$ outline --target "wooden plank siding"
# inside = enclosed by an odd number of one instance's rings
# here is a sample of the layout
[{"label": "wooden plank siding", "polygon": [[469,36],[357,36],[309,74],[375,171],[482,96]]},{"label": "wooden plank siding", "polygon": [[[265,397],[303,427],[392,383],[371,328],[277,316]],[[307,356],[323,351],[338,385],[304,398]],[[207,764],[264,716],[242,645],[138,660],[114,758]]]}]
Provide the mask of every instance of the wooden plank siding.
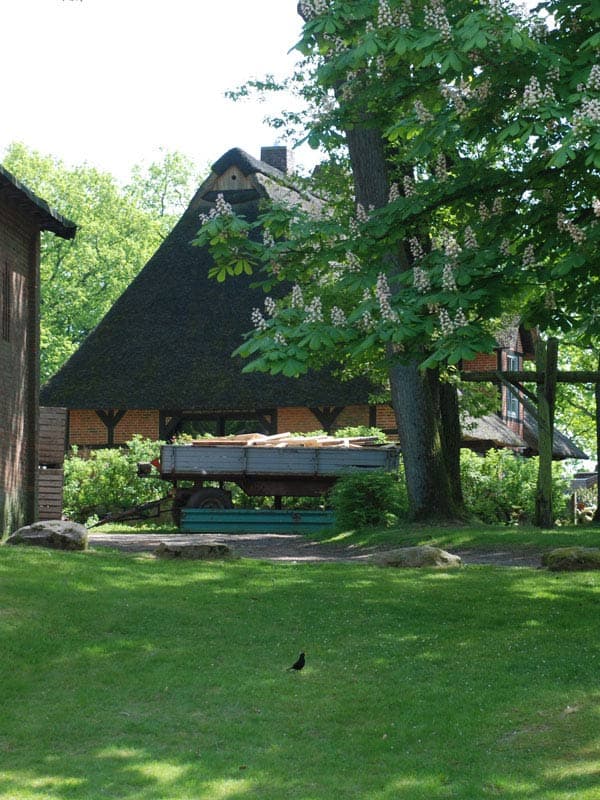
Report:
[{"label": "wooden plank siding", "polygon": [[39,519],[44,520],[60,520],[62,516],[64,472],[62,468],[56,468],[40,467],[38,473],[38,487]]},{"label": "wooden plank siding", "polygon": [[65,408],[40,407],[39,434],[39,464],[46,466],[59,466],[63,463],[65,454],[67,413]]}]

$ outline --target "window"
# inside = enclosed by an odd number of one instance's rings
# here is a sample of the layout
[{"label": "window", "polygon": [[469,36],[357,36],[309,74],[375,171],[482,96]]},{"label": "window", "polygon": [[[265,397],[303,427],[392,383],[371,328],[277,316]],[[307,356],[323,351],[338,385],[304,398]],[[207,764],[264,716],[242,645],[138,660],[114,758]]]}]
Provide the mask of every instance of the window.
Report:
[{"label": "window", "polygon": [[0,267],[0,338],[5,341],[10,341],[11,313],[11,289],[10,272],[7,262]]},{"label": "window", "polygon": [[[521,406],[518,392],[516,388],[506,388],[506,417],[512,419],[520,419]],[[506,354],[506,371],[518,371],[520,368],[520,360],[518,355],[514,354]]]}]

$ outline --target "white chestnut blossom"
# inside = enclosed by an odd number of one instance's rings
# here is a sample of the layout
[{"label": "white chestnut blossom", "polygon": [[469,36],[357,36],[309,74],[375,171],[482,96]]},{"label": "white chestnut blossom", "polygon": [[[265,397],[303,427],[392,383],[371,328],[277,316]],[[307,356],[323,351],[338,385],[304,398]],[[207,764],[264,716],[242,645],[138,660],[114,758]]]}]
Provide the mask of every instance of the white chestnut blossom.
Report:
[{"label": "white chestnut blossom", "polygon": [[522,103],[525,108],[534,108],[541,104],[544,100],[553,100],[555,97],[553,89],[548,85],[543,91],[537,77],[534,74],[524,89]]},{"label": "white chestnut blossom", "polygon": [[442,182],[448,179],[447,165],[446,158],[444,154],[440,153],[437,158],[434,170],[435,175],[436,179]]},{"label": "white chestnut blossom", "polygon": [[414,103],[414,108],[417,119],[423,124],[431,123],[434,119],[434,115],[426,108],[421,100],[416,100]]},{"label": "white chestnut blossom", "polygon": [[419,261],[423,259],[425,255],[421,244],[417,237],[409,237],[409,245],[412,257],[415,261]]},{"label": "white chestnut blossom", "polygon": [[557,307],[557,305],[554,291],[549,290],[544,293],[544,305],[547,309],[551,310],[555,310]]},{"label": "white chestnut blossom", "polygon": [[277,331],[274,335],[273,339],[275,343],[276,344],[283,347],[287,346],[287,341],[283,335],[280,331]]},{"label": "white chestnut blossom", "polygon": [[457,291],[457,286],[453,266],[450,262],[445,262],[443,267],[442,274],[442,287],[445,291],[449,292],[453,292]]},{"label": "white chestnut blossom", "polygon": [[590,74],[586,83],[586,87],[591,90],[596,91],[600,91],[600,64],[594,64],[591,69]]},{"label": "white chestnut blossom", "polygon": [[233,211],[232,207],[224,198],[223,194],[219,193],[216,198],[215,205],[208,214],[201,213],[199,216],[200,223],[203,225],[210,221],[219,217],[233,216]]},{"label": "white chestnut blossom", "polygon": [[441,308],[438,315],[440,327],[443,335],[447,336],[451,335],[454,331],[454,324],[445,308]]},{"label": "white chestnut blossom", "polygon": [[391,293],[387,279],[384,273],[380,273],[377,279],[375,293],[379,306],[382,319],[393,322],[397,320],[396,312],[391,308]]},{"label": "white chestnut blossom", "polygon": [[299,7],[300,12],[306,19],[311,20],[327,12],[328,10],[328,4],[327,0],[300,0]]},{"label": "white chestnut blossom", "polygon": [[403,176],[403,183],[404,195],[409,198],[415,194],[415,185],[413,179],[408,175]]},{"label": "white chestnut blossom", "polygon": [[351,251],[348,251],[346,255],[346,259],[348,271],[353,272],[359,272],[361,268],[361,263],[357,256]]},{"label": "white chestnut blossom", "polygon": [[558,213],[557,218],[557,226],[559,230],[568,233],[574,243],[581,244],[586,238],[586,233],[571,220],[570,220],[562,213]]},{"label": "white chestnut blossom", "polygon": [[496,21],[502,21],[504,13],[501,0],[487,0],[488,11],[490,18]]},{"label": "white chestnut blossom", "polygon": [[315,296],[308,305],[305,306],[306,321],[310,323],[321,322],[323,321],[322,303],[320,297]]},{"label": "white chestnut blossom", "polygon": [[526,246],[523,254],[522,263],[524,267],[532,266],[536,263],[536,259],[535,252],[533,244],[530,243]]},{"label": "white chestnut blossom", "polygon": [[272,248],[275,244],[274,238],[270,231],[266,227],[263,230],[263,245],[268,248]]},{"label": "white chestnut blossom", "polygon": [[304,308],[304,300],[303,293],[301,288],[297,283],[292,287],[291,296],[291,304],[292,308]]},{"label": "white chestnut blossom", "polygon": [[431,290],[431,284],[428,273],[421,267],[416,264],[413,268],[413,282],[415,287],[420,294],[425,294]]},{"label": "white chestnut blossom", "polygon": [[276,309],[276,305],[275,301],[271,296],[267,296],[264,301],[264,305],[265,311],[269,317],[274,317]]},{"label": "white chestnut blossom", "polygon": [[470,225],[465,228],[464,238],[464,242],[466,247],[470,249],[478,249],[478,242],[474,231]]},{"label": "white chestnut blossom", "polygon": [[344,311],[340,308],[336,306],[332,306],[330,314],[331,318],[331,322],[334,327],[344,327],[347,323],[347,319]]},{"label": "white chestnut blossom", "polygon": [[592,207],[594,214],[596,217],[600,217],[600,200],[596,197],[594,197],[592,201]]},{"label": "white chestnut blossom", "polygon": [[425,23],[439,32],[441,37],[445,41],[450,41],[452,34],[450,24],[447,16],[445,6],[441,0],[431,0],[424,10]]},{"label": "white chestnut blossom", "polygon": [[363,205],[357,202],[356,211],[356,218],[359,223],[364,223],[368,221],[368,214]]},{"label": "white chestnut blossom", "polygon": [[464,327],[468,324],[466,316],[462,308],[459,307],[455,316],[454,321],[454,327],[457,328]]},{"label": "white chestnut blossom", "polygon": [[254,326],[258,331],[263,331],[267,329],[268,325],[261,311],[257,308],[253,308],[251,315],[251,319]]},{"label": "white chestnut blossom", "polygon": [[392,203],[399,199],[400,193],[399,187],[397,183],[392,183],[389,190],[388,199],[388,203]]},{"label": "white chestnut blossom", "polygon": [[388,0],[379,0],[377,19],[377,25],[379,28],[392,27],[395,22],[394,14],[392,12]]}]

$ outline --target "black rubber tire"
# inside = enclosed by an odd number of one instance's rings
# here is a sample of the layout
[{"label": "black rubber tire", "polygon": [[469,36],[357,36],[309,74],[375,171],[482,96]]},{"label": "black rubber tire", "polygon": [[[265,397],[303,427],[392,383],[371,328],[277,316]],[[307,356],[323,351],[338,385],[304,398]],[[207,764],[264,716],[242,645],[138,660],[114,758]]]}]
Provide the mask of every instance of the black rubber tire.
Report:
[{"label": "black rubber tire", "polygon": [[216,488],[208,487],[197,490],[190,498],[185,506],[188,508],[225,509],[233,508],[230,492]]}]

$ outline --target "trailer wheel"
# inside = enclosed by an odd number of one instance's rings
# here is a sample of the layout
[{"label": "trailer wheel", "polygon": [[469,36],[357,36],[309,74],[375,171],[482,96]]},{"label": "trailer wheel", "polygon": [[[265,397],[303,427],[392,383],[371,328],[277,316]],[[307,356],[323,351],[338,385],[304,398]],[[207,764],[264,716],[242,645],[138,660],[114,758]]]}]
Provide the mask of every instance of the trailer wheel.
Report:
[{"label": "trailer wheel", "polygon": [[190,498],[185,506],[188,508],[227,509],[232,508],[231,493],[221,489],[208,487],[197,490]]}]

